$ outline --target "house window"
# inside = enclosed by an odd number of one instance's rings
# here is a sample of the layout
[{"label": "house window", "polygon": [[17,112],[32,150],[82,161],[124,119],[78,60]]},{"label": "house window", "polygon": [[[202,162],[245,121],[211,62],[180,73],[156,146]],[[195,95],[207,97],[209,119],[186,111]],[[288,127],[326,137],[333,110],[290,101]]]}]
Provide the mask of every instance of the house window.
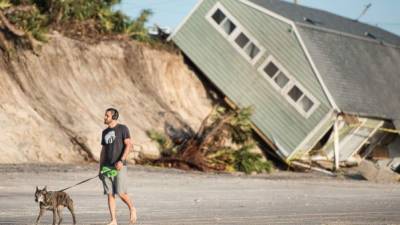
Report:
[{"label": "house window", "polygon": [[305,117],[308,118],[319,105],[318,101],[299,84],[290,74],[286,72],[286,69],[279,64],[271,55],[264,63],[260,66],[259,71],[265,79],[269,81],[272,85],[291,105],[295,107],[297,111]]},{"label": "house window", "polygon": [[308,113],[314,104],[312,100],[308,97],[295,85],[294,85],[290,91],[288,93],[291,99],[300,106],[300,107],[304,112]]},{"label": "house window", "polygon": [[296,102],[303,96],[303,93],[295,84],[290,90],[288,93],[288,94],[293,101]]},{"label": "house window", "polygon": [[300,100],[300,104],[304,111],[306,112],[310,111],[310,110],[313,106],[314,104],[311,99],[310,99],[306,96],[305,96]]},{"label": "house window", "polygon": [[252,59],[253,59],[257,56],[260,51],[260,50],[254,43],[250,43],[250,45],[249,43],[245,49],[246,54]]},{"label": "house window", "polygon": [[252,64],[254,64],[261,56],[264,50],[258,43],[240,24],[220,3],[217,3],[210,11],[206,17],[209,22],[220,32],[224,35],[224,36],[233,46],[236,50]]},{"label": "house window", "polygon": [[249,43],[250,40],[249,39],[245,34],[241,33],[240,33],[236,39],[235,40],[235,41],[240,48],[244,48],[245,47],[247,43]]},{"label": "house window", "polygon": [[264,69],[264,70],[267,74],[268,76],[269,74],[269,77],[273,78],[278,71],[278,69],[273,62],[270,62]]},{"label": "house window", "polygon": [[245,34],[241,32],[237,37],[236,36],[235,42],[246,54],[246,55],[252,59],[253,59],[257,56],[260,51],[260,49],[253,43],[250,40]]},{"label": "house window", "polygon": [[236,29],[236,25],[231,21],[232,20],[226,19],[222,26],[224,31],[226,31],[224,32],[229,35]]},{"label": "house window", "polygon": [[284,88],[287,83],[288,85],[289,80],[286,75],[282,72],[280,72],[274,79],[275,82],[280,88]]},{"label": "house window", "polygon": [[218,24],[222,24],[221,23],[226,17],[221,10],[217,9],[215,13],[214,13],[212,17],[214,21]]},{"label": "house window", "polygon": [[267,74],[270,79],[278,89],[282,89],[289,83],[289,79],[285,73],[279,70],[277,66],[271,61],[264,67],[263,71]]}]

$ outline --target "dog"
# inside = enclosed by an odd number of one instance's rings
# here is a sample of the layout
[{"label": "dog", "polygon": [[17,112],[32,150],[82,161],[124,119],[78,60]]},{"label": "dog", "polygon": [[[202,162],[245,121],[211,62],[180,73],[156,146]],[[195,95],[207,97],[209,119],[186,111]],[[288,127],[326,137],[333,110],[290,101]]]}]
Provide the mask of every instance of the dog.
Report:
[{"label": "dog", "polygon": [[73,204],[73,201],[68,194],[62,191],[47,191],[47,185],[41,190],[36,186],[35,197],[35,201],[39,203],[40,211],[35,224],[37,225],[46,210],[53,211],[53,225],[56,225],[56,221],[58,216],[58,225],[60,225],[62,221],[62,208],[67,207],[72,215],[73,224],[76,225],[76,221]]}]

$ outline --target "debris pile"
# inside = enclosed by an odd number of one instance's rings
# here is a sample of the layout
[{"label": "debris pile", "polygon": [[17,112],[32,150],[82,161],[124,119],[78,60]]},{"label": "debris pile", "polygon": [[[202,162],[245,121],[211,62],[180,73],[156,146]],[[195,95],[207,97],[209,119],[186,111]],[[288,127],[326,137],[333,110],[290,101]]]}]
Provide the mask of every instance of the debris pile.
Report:
[{"label": "debris pile", "polygon": [[148,136],[153,140],[159,143],[162,158],[150,161],[154,164],[174,167],[184,169],[194,169],[202,171],[242,171],[246,173],[251,173],[270,172],[272,168],[271,163],[263,159],[262,155],[252,152],[255,147],[255,143],[252,137],[252,133],[250,117],[252,112],[251,108],[245,108],[238,110],[228,110],[219,106],[215,106],[205,119],[202,122],[200,127],[197,132],[175,132],[167,131],[165,135],[153,130],[148,131]]}]

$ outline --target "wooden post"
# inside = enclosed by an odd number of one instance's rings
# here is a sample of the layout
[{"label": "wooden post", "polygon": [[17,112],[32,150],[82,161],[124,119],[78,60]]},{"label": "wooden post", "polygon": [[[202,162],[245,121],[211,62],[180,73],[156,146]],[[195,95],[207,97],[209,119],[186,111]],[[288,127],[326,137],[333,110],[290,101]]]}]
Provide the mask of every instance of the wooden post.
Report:
[{"label": "wooden post", "polygon": [[339,144],[339,119],[337,116],[334,125],[334,162],[334,171],[337,171],[339,168],[339,151],[340,153]]}]

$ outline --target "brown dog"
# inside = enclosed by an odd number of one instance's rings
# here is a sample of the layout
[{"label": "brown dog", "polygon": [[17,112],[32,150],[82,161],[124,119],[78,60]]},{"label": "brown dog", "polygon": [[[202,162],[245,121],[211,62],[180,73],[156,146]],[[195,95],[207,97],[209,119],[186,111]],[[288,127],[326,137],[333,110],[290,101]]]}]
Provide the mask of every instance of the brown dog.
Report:
[{"label": "brown dog", "polygon": [[35,201],[39,203],[40,211],[35,224],[38,224],[40,219],[46,210],[53,211],[53,225],[57,224],[56,223],[57,217],[59,218],[58,225],[60,225],[62,221],[62,211],[63,207],[67,207],[72,215],[74,225],[76,224],[76,220],[74,212],[73,203],[72,199],[70,197],[67,193],[60,191],[47,191],[47,187],[45,187],[41,190],[36,187],[35,197]]}]

